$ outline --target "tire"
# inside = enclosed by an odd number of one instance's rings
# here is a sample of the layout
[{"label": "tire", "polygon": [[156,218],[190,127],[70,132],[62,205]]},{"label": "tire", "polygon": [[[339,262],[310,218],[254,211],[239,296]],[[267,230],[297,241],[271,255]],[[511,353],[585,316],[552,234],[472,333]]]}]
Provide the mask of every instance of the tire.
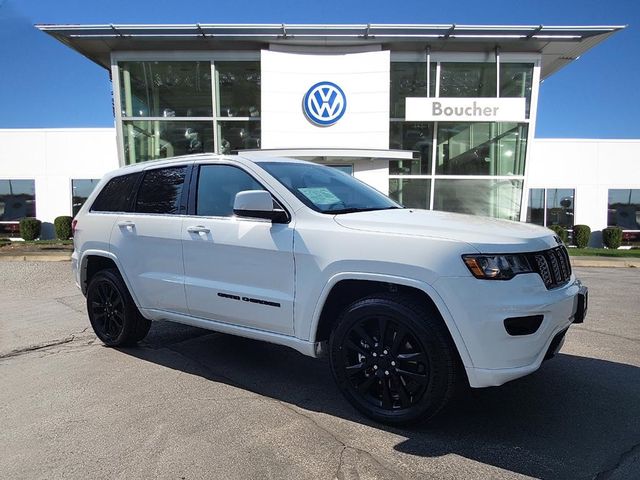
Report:
[{"label": "tire", "polygon": [[351,304],[342,312],[331,335],[329,348],[332,373],[342,393],[353,406],[365,415],[381,423],[396,425],[425,422],[441,411],[455,393],[460,373],[457,352],[447,329],[438,312],[411,297],[387,294],[380,294],[364,298]]},{"label": "tire", "polygon": [[122,278],[116,269],[106,269],[98,272],[91,278],[87,290],[87,310],[91,325],[98,338],[106,345],[112,347],[132,345],[143,339],[148,333],[151,323],[140,314]]}]

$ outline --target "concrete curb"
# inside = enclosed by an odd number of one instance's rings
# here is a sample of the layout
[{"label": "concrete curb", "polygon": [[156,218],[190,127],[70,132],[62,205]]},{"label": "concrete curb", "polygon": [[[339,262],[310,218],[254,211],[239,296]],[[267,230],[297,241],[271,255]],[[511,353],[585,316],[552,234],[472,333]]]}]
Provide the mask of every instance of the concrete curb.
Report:
[{"label": "concrete curb", "polygon": [[71,261],[71,253],[27,252],[29,253],[17,254],[0,254],[0,261],[14,261],[12,262],[27,261],[54,262]]},{"label": "concrete curb", "polygon": [[[640,268],[640,259],[615,257],[610,258],[606,257],[575,257],[571,256],[571,263],[573,267],[588,267],[611,268]],[[57,262],[70,261],[71,257],[71,253],[32,252],[20,254],[0,254],[0,261],[29,261],[52,262]]]},{"label": "concrete curb", "polygon": [[635,258],[615,257],[584,257],[570,256],[572,267],[590,267],[613,268],[640,268],[640,259]]}]

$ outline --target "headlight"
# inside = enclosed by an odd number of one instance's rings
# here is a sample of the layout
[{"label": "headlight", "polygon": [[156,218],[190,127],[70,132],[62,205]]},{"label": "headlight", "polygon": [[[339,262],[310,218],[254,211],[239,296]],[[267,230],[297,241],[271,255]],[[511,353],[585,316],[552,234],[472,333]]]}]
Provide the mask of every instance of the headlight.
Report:
[{"label": "headlight", "polygon": [[529,273],[534,272],[526,256],[517,254],[513,255],[474,255],[463,255],[462,257],[464,262],[474,276],[481,279],[508,280],[521,273]]}]

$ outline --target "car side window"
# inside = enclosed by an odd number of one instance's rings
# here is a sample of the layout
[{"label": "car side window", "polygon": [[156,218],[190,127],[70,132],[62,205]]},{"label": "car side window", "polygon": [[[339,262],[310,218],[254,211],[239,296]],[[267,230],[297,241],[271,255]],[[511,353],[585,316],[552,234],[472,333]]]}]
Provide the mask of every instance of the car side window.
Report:
[{"label": "car side window", "polygon": [[135,208],[135,212],[145,213],[166,214],[178,214],[187,167],[179,167],[165,168],[146,171],[138,192]]},{"label": "car side window", "polygon": [[134,189],[141,173],[133,173],[112,178],[102,189],[91,206],[91,212],[130,212]]},{"label": "car side window", "polygon": [[201,165],[199,170],[196,203],[196,215],[207,216],[218,216],[225,217],[233,215],[233,206],[236,194],[241,191],[250,190],[265,190],[262,186],[252,177],[242,169],[227,165]]}]

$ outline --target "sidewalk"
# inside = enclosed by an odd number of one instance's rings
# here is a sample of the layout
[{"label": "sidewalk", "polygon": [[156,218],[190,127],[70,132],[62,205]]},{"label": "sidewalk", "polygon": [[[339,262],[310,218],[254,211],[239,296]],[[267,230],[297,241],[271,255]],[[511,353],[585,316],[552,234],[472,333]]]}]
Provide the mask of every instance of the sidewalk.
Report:
[{"label": "sidewalk", "polygon": [[624,268],[622,267],[640,268],[640,258],[624,257],[610,257],[588,256],[570,256],[570,259],[572,267],[609,267],[617,268],[615,267]]},{"label": "sidewalk", "polygon": [[71,251],[59,252],[49,252],[43,251],[41,252],[0,252],[0,261],[29,261],[52,262],[70,261],[71,257]]}]

